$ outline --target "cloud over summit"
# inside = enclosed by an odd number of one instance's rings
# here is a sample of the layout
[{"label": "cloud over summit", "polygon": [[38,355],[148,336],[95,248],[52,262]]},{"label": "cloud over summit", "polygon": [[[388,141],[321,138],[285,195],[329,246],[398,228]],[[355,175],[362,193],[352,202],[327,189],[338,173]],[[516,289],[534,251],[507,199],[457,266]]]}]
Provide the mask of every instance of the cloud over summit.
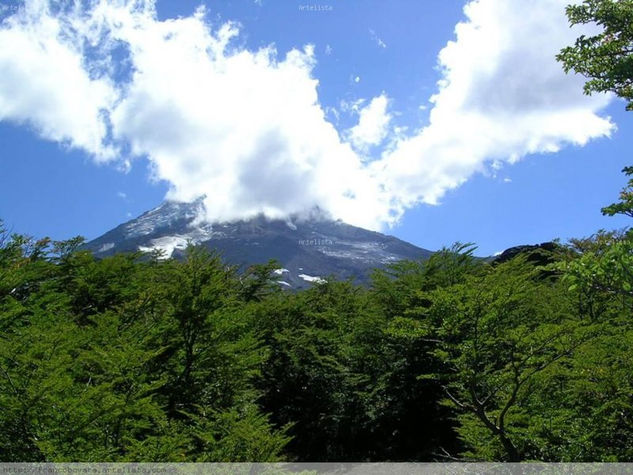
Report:
[{"label": "cloud over summit", "polygon": [[[204,8],[182,18],[159,21],[151,1],[98,1],[87,10],[78,5],[61,10],[42,0],[27,0],[25,6],[3,18],[0,28],[0,119],[29,124],[44,138],[84,150],[100,161],[128,160],[120,151],[149,158],[156,178],[170,182],[169,198],[188,201],[204,194],[209,219],[229,220],[263,213],[276,218],[318,207],[347,222],[371,228],[393,223],[412,205],[438,202],[444,194],[494,162],[513,162],[528,154],[555,151],[567,144],[580,144],[610,133],[613,124],[597,112],[609,102],[608,96],[584,97],[581,78],[565,75],[553,56],[580,33],[569,29],[564,14],[565,1],[537,0],[527,10],[520,0],[473,0],[465,6],[465,20],[456,26],[454,37],[437,56],[441,74],[428,125],[414,124],[409,135],[394,132],[388,91],[374,98],[360,111],[358,124],[347,131],[339,131],[326,118],[317,91],[314,48],[309,45],[280,54],[271,46],[252,51],[236,45],[239,27],[229,22],[214,30],[208,25]],[[389,143],[380,156],[366,157],[368,149],[383,142]]]}]

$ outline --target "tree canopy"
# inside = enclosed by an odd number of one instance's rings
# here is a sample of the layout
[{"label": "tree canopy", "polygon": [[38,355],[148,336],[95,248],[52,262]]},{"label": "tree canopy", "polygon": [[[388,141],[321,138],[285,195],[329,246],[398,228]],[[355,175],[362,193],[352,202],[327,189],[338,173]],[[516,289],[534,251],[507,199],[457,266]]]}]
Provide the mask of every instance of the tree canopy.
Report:
[{"label": "tree canopy", "polygon": [[576,40],[575,44],[562,49],[557,59],[562,62],[564,70],[568,72],[572,70],[587,77],[584,91],[588,94],[595,92],[612,92],[627,101],[627,110],[633,110],[633,0],[585,0],[581,4],[569,5],[566,10],[571,25],[594,24],[600,28],[599,32],[590,36],[582,35]]},{"label": "tree canopy", "polygon": [[474,246],[458,244],[437,252],[427,261],[401,262],[375,273],[370,288],[333,280],[293,293],[276,286],[273,262],[240,272],[204,249],[190,246],[183,261],[162,260],[151,254],[131,253],[97,259],[79,247],[80,241],[54,242],[0,233],[0,461],[431,461],[456,460],[633,461],[633,380],[630,254],[628,235],[603,235],[541,250],[529,249],[501,262],[474,258]]}]

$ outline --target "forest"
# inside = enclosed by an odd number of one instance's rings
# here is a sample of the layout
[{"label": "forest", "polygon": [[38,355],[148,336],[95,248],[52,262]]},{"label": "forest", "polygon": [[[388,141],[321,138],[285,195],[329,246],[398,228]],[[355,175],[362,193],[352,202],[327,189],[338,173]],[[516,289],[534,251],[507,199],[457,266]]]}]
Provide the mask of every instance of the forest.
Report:
[{"label": "forest", "polygon": [[[183,261],[159,259],[159,254],[132,253],[97,259],[81,248],[82,238],[59,242],[11,234],[3,228],[0,239],[0,451],[1,461],[161,461],[483,461],[633,461],[633,231],[599,232],[589,238],[531,248],[493,260],[476,258],[473,245],[456,244],[423,261],[398,262],[385,270],[376,270],[368,288],[332,278],[299,292],[284,291],[275,281],[275,261],[240,272],[204,248],[190,246]],[[603,209],[603,214],[633,214],[633,177],[619,195],[620,201]]]}]

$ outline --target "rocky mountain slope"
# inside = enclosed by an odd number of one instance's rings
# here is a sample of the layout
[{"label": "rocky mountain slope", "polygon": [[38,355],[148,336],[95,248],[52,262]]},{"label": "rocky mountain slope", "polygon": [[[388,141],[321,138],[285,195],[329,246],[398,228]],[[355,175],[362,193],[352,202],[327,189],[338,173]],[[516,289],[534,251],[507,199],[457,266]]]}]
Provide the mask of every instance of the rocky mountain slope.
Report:
[{"label": "rocky mountain slope", "polygon": [[245,221],[206,224],[200,220],[202,201],[190,203],[166,202],[134,219],[115,228],[85,245],[98,256],[104,256],[123,251],[162,249],[165,257],[181,258],[188,242],[202,245],[220,252],[226,262],[245,268],[249,265],[266,262],[270,259],[276,259],[283,266],[278,272],[280,285],[290,288],[303,288],[332,275],[342,279],[353,278],[359,282],[366,282],[373,269],[403,259],[425,259],[431,252],[390,236],[324,218],[317,213],[310,219],[271,220],[261,216]]}]

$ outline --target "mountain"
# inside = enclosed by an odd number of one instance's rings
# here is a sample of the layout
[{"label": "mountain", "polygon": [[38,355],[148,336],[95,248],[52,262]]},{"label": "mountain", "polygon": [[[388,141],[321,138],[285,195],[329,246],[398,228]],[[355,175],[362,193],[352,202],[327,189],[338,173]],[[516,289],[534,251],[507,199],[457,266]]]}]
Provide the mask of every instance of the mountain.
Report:
[{"label": "mountain", "polygon": [[424,259],[430,257],[431,252],[393,237],[325,218],[316,211],[310,219],[271,220],[261,216],[248,220],[207,224],[199,219],[203,207],[202,200],[191,203],[165,202],[159,206],[87,243],[85,247],[100,257],[127,251],[162,249],[165,257],[181,258],[188,242],[202,245],[220,252],[226,262],[245,268],[252,264],[265,263],[270,259],[275,259],[283,266],[278,272],[280,285],[296,289],[306,287],[331,275],[341,279],[353,278],[360,282],[366,282],[372,270],[403,259]]}]

